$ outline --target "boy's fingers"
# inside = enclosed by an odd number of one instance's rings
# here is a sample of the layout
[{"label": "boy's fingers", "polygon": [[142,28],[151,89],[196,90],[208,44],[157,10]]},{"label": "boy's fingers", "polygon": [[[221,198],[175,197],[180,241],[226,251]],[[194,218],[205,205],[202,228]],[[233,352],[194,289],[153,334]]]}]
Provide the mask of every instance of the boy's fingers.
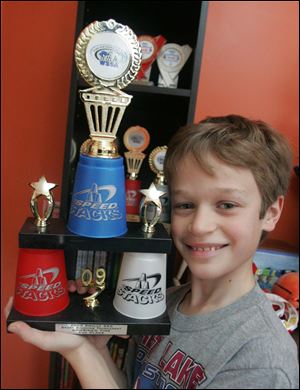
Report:
[{"label": "boy's fingers", "polygon": [[25,323],[20,321],[17,321],[10,324],[9,324],[8,328],[7,328],[9,332],[16,334],[24,340],[25,342],[34,343],[35,340],[37,335],[40,331],[30,327],[29,325]]},{"label": "boy's fingers", "polygon": [[53,351],[61,353],[63,351],[67,349],[74,348],[81,342],[82,337],[77,335],[73,335],[65,333],[59,332],[48,331],[40,330],[33,328],[24,322],[20,321],[12,322],[8,327],[8,331],[15,334],[19,337],[25,342],[29,343],[45,351]]},{"label": "boy's fingers", "polygon": [[69,280],[68,283],[68,288],[69,292],[76,292],[77,289],[76,284],[74,280]]},{"label": "boy's fingers", "polygon": [[86,287],[82,285],[82,280],[80,279],[76,279],[75,281],[73,280],[69,280],[68,283],[68,290],[71,292],[76,292],[76,291],[80,294],[85,294],[87,291],[90,295],[91,294],[95,293],[97,289],[94,287],[90,287],[88,286]]},{"label": "boy's fingers", "polygon": [[17,335],[25,342],[29,343],[36,346],[41,349],[45,350],[49,350],[51,346],[51,341],[53,341],[53,332],[40,331],[40,330],[31,327],[27,324],[21,321],[17,321],[12,323],[7,327],[8,331]]},{"label": "boy's fingers", "polygon": [[90,293],[92,293],[96,291],[95,289],[83,286],[82,283],[81,279],[78,279],[74,280],[69,280],[68,283],[68,288],[69,292],[76,292],[80,294],[84,294],[88,291]]},{"label": "boy's fingers", "polygon": [[88,288],[89,287],[84,287],[82,284],[82,283],[81,279],[76,279],[76,287],[77,291],[79,294],[83,294],[87,292]]},{"label": "boy's fingers", "polygon": [[13,305],[13,296],[11,296],[8,301],[8,302],[5,307],[4,309],[5,317],[8,318],[8,317]]}]

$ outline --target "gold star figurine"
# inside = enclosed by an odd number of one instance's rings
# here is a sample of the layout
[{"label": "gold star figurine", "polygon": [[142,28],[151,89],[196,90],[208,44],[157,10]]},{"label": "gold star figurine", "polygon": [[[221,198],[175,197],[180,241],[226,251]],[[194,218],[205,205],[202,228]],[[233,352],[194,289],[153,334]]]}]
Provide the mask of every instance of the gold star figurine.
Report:
[{"label": "gold star figurine", "polygon": [[[55,203],[51,192],[50,191],[58,185],[53,183],[48,183],[45,176],[41,176],[38,182],[33,182],[29,184],[34,190],[34,191],[31,197],[30,203],[30,207],[33,214],[35,218],[35,224],[40,227],[44,227],[48,224],[48,220],[51,216],[54,208]],[[47,201],[47,208],[45,211],[43,216],[39,216],[38,205],[38,198],[43,195]]]},{"label": "gold star figurine", "polygon": [[[160,217],[162,211],[162,207],[160,197],[165,194],[165,192],[157,190],[156,186],[152,182],[148,189],[139,190],[145,197],[142,199],[140,208],[141,212],[143,208],[143,219],[144,225],[142,226],[142,230],[147,233],[153,233],[155,230],[154,226],[158,221]],[[154,211],[153,209],[154,206]]]},{"label": "gold star figurine", "polygon": [[50,190],[55,188],[56,186],[57,188],[57,184],[52,183],[48,183],[44,175],[38,180],[40,181],[36,182],[30,183],[30,185],[34,190],[33,197],[36,198],[41,195],[49,196],[50,194]]}]

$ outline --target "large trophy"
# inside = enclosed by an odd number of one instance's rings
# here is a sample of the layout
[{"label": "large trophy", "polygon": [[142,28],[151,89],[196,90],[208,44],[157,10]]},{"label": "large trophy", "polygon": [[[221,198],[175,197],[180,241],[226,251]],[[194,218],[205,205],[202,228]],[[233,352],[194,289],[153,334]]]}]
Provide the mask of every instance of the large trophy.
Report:
[{"label": "large trophy", "polygon": [[143,152],[149,144],[150,140],[150,136],[148,132],[144,127],[138,126],[129,127],[124,134],[123,139],[124,144],[128,151],[124,153],[126,161],[127,171],[128,173],[125,184],[126,188],[126,203],[127,221],[135,222],[139,222],[139,209],[141,197],[140,188],[141,190],[141,180],[138,179],[138,175],[144,159],[147,156]]},{"label": "large trophy", "polygon": [[111,19],[107,21],[96,21],[87,26],[80,34],[76,43],[75,52],[75,61],[80,74],[87,83],[93,87],[79,91],[80,97],[84,104],[90,132],[90,138],[83,143],[80,150],[80,157],[76,172],[68,223],[68,227],[71,232],[82,236],[99,238],[119,236],[127,232],[126,212],[125,177],[123,159],[118,153],[116,141],[116,134],[125,110],[130,103],[132,97],[120,90],[133,81],[139,70],[141,61],[141,52],[137,38],[130,28]]}]

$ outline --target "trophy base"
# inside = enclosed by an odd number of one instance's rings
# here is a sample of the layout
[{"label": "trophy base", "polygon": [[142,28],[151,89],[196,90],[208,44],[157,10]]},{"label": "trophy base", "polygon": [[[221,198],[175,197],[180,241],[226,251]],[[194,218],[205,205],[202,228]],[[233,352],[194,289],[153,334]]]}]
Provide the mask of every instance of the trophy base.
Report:
[{"label": "trophy base", "polygon": [[17,321],[22,321],[34,328],[47,331],[58,331],[75,334],[84,335],[141,335],[145,334],[152,335],[168,335],[170,331],[170,323],[167,311],[161,315],[155,318],[142,320],[124,316],[113,307],[114,290],[104,290],[99,299],[99,306],[92,308],[87,307],[84,302],[85,295],[80,295],[76,293],[70,293],[70,305],[58,314],[42,317],[25,316],[13,308],[10,313],[7,319],[7,326],[11,323]]}]

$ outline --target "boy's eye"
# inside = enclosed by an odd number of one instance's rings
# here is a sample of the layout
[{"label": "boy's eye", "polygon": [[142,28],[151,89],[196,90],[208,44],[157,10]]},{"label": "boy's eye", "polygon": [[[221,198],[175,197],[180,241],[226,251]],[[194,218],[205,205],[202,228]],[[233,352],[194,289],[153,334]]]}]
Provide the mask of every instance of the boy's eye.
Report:
[{"label": "boy's eye", "polygon": [[218,208],[219,206],[219,208],[227,210],[227,209],[231,209],[237,206],[236,205],[236,204],[228,202],[224,202],[220,204],[219,204]]},{"label": "boy's eye", "polygon": [[174,208],[183,210],[188,209],[189,209],[193,208],[193,204],[191,203],[177,203],[179,204],[175,204],[174,207]]}]

